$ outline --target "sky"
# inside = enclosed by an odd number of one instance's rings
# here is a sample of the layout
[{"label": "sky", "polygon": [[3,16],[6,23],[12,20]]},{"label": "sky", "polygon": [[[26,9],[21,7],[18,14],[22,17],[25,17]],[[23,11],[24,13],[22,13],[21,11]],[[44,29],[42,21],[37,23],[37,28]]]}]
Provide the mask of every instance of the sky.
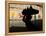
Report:
[{"label": "sky", "polygon": [[[24,22],[22,20],[23,17],[19,17],[22,16],[23,16],[22,13],[23,9],[26,9],[28,7],[29,9],[30,5],[24,5],[14,4],[10,4],[10,12],[9,10],[10,14],[10,18],[8,19],[14,19],[12,20],[17,19],[16,21],[10,21],[10,26],[18,26],[25,27],[26,26]],[[40,19],[43,19],[42,18],[42,8],[35,5],[31,5],[33,8],[39,10],[39,14],[36,14],[36,18],[37,20],[38,18],[39,20],[38,15],[40,15]],[[32,15],[32,20],[34,20],[34,17],[35,15]]]},{"label": "sky", "polygon": [[[30,5],[24,5],[14,4],[9,4],[11,5],[9,6],[13,8],[10,8],[10,16],[11,19],[13,15],[15,19],[16,18],[17,19],[18,18],[19,20],[20,14],[22,17],[22,13],[20,12],[24,11],[22,10],[28,7],[29,9]],[[35,5],[31,5],[33,8],[39,10],[39,14],[36,15],[37,17],[38,20],[38,15],[40,15],[41,20],[42,18],[42,8]],[[33,18],[34,18],[34,17],[33,16]]]}]

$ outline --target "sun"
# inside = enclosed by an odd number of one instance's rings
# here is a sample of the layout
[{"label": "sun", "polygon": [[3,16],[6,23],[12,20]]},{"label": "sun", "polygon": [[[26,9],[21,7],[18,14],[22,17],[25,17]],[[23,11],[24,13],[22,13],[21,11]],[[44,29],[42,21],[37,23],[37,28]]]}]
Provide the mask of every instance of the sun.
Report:
[{"label": "sun", "polygon": [[19,16],[20,15],[16,12],[12,12],[11,10],[10,15],[11,18],[12,16],[18,18]]}]

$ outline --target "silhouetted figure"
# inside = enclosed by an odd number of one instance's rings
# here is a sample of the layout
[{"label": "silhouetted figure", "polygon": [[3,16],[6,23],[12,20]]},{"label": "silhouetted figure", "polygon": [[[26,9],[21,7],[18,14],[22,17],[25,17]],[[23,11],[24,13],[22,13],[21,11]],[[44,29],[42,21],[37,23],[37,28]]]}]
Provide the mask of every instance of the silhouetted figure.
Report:
[{"label": "silhouetted figure", "polygon": [[25,23],[28,30],[30,31],[35,29],[34,26],[31,21],[32,16],[30,15],[34,15],[39,13],[39,11],[35,9],[31,8],[33,7],[31,5],[30,8],[24,9],[22,12],[22,13],[24,16],[23,15],[23,20]]}]

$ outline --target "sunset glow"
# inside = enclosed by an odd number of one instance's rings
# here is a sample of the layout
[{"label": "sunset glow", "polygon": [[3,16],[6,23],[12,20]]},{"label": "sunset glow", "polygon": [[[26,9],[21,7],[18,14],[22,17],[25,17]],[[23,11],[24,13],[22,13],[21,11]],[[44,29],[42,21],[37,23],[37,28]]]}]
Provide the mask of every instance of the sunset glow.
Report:
[{"label": "sunset glow", "polygon": [[18,17],[20,15],[18,13],[14,12],[10,12],[10,17],[15,16],[13,17]]}]

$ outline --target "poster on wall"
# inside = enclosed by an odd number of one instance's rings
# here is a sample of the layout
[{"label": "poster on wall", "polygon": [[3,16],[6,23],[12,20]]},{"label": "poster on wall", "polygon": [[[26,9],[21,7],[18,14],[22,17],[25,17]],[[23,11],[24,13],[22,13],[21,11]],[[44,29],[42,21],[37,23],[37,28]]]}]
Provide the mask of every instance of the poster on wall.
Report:
[{"label": "poster on wall", "polygon": [[45,16],[44,11],[45,5],[44,7],[45,4],[44,3],[34,2],[19,2],[13,1],[9,1],[7,2],[6,3],[6,8],[5,6],[6,10],[6,34],[23,34],[36,33],[44,32],[44,21],[45,23],[44,19],[45,21],[44,16]]}]

